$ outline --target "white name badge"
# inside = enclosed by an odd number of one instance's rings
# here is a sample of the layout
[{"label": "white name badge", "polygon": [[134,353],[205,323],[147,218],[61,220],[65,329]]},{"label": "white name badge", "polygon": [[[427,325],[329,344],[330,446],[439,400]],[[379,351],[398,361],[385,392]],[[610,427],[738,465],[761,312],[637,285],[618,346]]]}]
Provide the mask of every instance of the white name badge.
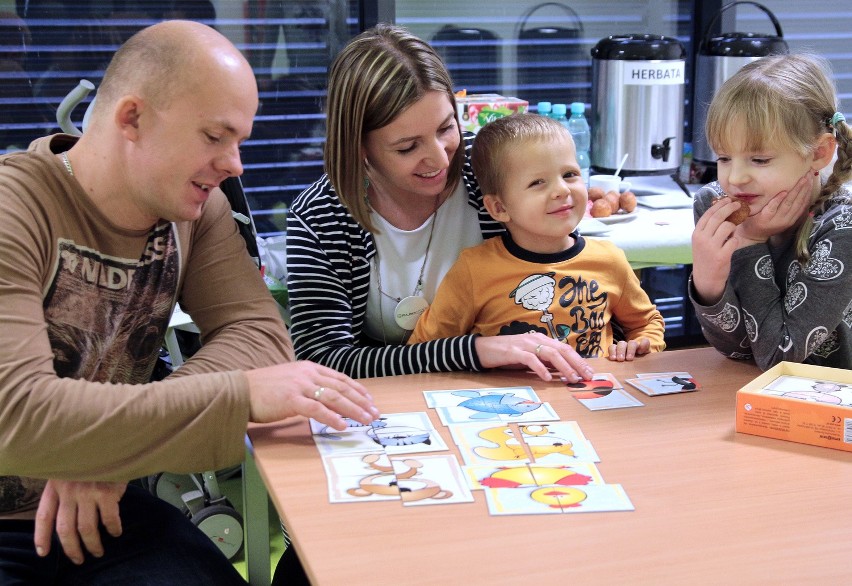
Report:
[{"label": "white name badge", "polygon": [[429,305],[425,298],[418,296],[409,296],[402,299],[397,305],[394,313],[396,322],[403,330],[413,330],[419,318]]}]

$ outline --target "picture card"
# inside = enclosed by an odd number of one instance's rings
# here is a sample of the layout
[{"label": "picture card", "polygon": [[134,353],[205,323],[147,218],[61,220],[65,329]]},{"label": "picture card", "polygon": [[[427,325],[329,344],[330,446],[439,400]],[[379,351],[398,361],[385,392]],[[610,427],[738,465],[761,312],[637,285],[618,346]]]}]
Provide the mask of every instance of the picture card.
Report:
[{"label": "picture card", "polygon": [[622,389],[612,389],[610,390],[597,390],[572,393],[573,397],[590,410],[603,410],[623,408],[644,406],[644,404],[630,395]]},{"label": "picture card", "polygon": [[507,387],[499,388],[423,391],[428,407],[434,407],[444,425],[481,421],[519,421],[558,420],[558,417],[550,405],[541,401],[531,387]]},{"label": "picture card", "polygon": [[383,414],[367,426],[358,423],[353,420],[346,420],[350,425],[345,431],[338,431],[312,420],[310,422],[314,440],[321,454],[372,452],[380,450],[390,455],[448,450],[447,445],[432,424],[428,415],[424,412]]},{"label": "picture card", "polygon": [[618,388],[624,388],[620,381],[611,373],[595,373],[591,379],[579,381],[575,383],[566,383],[567,388],[572,391],[587,391],[604,390]]},{"label": "picture card", "polygon": [[463,469],[471,489],[477,490],[488,488],[515,488],[529,486],[558,485],[567,486],[584,486],[590,484],[603,484],[603,478],[593,462],[576,462],[569,465],[546,466],[537,464],[523,464],[515,466],[465,466]]},{"label": "picture card", "polygon": [[555,421],[560,418],[549,403],[544,402],[536,404],[528,410],[510,414],[485,410],[481,411],[478,407],[472,409],[467,406],[461,405],[453,407],[437,407],[436,411],[441,421],[445,426],[482,421],[512,422],[529,421]]},{"label": "picture card", "polygon": [[571,486],[553,485],[517,488],[488,488],[484,491],[490,515],[547,514],[569,514],[589,512],[622,511],[634,511],[634,506],[620,484],[590,484],[583,486]]},{"label": "picture card", "polygon": [[668,378],[673,377],[692,378],[691,374],[685,371],[664,371],[662,372],[655,372],[637,373],[635,378]]},{"label": "picture card", "polygon": [[[516,426],[508,424],[475,422],[457,425],[450,425],[449,429],[454,442],[458,447],[463,462],[468,465],[491,465],[495,464],[506,465],[526,464],[532,461],[531,456],[520,437],[520,433]],[[566,451],[570,450],[569,446]]]},{"label": "picture card", "polygon": [[826,380],[820,380],[791,375],[781,375],[759,392],[766,394],[770,394],[787,398],[845,406],[852,406],[852,385]]},{"label": "picture card", "polygon": [[333,503],[381,501],[386,500],[400,500],[399,491],[396,485],[397,479],[389,458],[384,451],[369,453],[345,454],[332,454],[323,456],[322,460],[326,473],[329,501]]},{"label": "picture card", "polygon": [[474,498],[458,460],[453,454],[445,455],[420,455],[413,457],[395,457],[391,459],[397,472],[397,483],[404,506],[414,506],[474,502]]},{"label": "picture card", "polygon": [[695,391],[700,390],[700,385],[687,373],[679,373],[672,376],[650,377],[643,378],[627,379],[626,382],[639,390],[649,396],[662,395]]},{"label": "picture card", "polygon": [[528,386],[514,387],[471,389],[447,390],[431,390],[423,391],[427,406],[432,408],[441,407],[453,407],[465,403],[469,405],[478,405],[482,408],[489,405],[493,407],[499,406],[503,408],[513,406],[517,409],[524,409],[524,402],[541,403],[540,399],[532,388]]},{"label": "picture card", "polygon": [[405,505],[446,504],[464,502],[473,502],[474,498],[456,458],[452,455],[427,455],[390,457],[382,452],[377,453],[336,455],[324,456],[323,461],[326,472],[330,503],[366,502],[390,500],[401,501]]},{"label": "picture card", "polygon": [[463,462],[468,465],[501,465],[512,466],[525,463],[535,463],[545,465],[569,465],[580,461],[595,462],[601,461],[593,447],[583,434],[576,422],[546,422],[527,424],[522,423],[504,424],[472,423],[461,425],[451,425],[449,429],[462,457]]},{"label": "picture card", "polygon": [[600,460],[590,441],[584,435],[576,421],[559,421],[534,424],[518,424],[522,442],[526,445],[532,457],[533,462],[541,464],[545,463],[551,465],[572,463],[577,461],[596,462]]}]

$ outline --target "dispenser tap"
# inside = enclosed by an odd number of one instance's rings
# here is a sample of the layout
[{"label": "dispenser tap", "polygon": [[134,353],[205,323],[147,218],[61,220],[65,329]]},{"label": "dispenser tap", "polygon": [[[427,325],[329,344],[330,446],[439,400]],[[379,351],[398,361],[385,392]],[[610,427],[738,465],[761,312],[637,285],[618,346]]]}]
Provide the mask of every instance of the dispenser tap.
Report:
[{"label": "dispenser tap", "polygon": [[657,159],[661,159],[665,162],[668,162],[669,156],[671,149],[670,141],[677,138],[675,137],[668,137],[663,140],[662,144],[651,144],[651,154],[652,158]]}]

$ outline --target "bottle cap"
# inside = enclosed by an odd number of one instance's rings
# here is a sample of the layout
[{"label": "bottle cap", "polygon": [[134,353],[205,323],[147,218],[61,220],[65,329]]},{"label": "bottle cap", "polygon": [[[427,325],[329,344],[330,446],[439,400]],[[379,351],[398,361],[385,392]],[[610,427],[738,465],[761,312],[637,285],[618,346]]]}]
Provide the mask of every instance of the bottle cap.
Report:
[{"label": "bottle cap", "polygon": [[548,101],[540,101],[537,105],[537,112],[541,114],[543,113],[547,113],[551,112],[552,104]]},{"label": "bottle cap", "polygon": [[585,110],[585,104],[582,102],[572,102],[570,109],[572,114],[583,114]]},{"label": "bottle cap", "polygon": [[553,104],[552,107],[552,113],[557,116],[563,116],[565,115],[567,110],[565,104]]}]

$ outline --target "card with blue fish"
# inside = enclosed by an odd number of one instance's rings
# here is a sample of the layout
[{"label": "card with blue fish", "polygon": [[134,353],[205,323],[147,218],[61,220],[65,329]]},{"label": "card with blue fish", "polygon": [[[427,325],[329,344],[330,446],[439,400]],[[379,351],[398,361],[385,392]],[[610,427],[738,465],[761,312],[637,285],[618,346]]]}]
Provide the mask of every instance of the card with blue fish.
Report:
[{"label": "card with blue fish", "polygon": [[515,388],[491,389],[470,389],[447,391],[424,391],[427,403],[434,407],[444,425],[482,421],[544,421],[559,420],[552,407],[547,403],[540,401],[534,391],[528,387],[519,387]]},{"label": "card with blue fish", "polygon": [[455,406],[469,398],[478,397],[489,395],[510,395],[515,398],[536,402],[541,402],[538,396],[532,388],[528,386],[519,386],[515,387],[484,388],[474,389],[442,390],[431,390],[423,391],[427,406],[433,408],[445,406]]}]

